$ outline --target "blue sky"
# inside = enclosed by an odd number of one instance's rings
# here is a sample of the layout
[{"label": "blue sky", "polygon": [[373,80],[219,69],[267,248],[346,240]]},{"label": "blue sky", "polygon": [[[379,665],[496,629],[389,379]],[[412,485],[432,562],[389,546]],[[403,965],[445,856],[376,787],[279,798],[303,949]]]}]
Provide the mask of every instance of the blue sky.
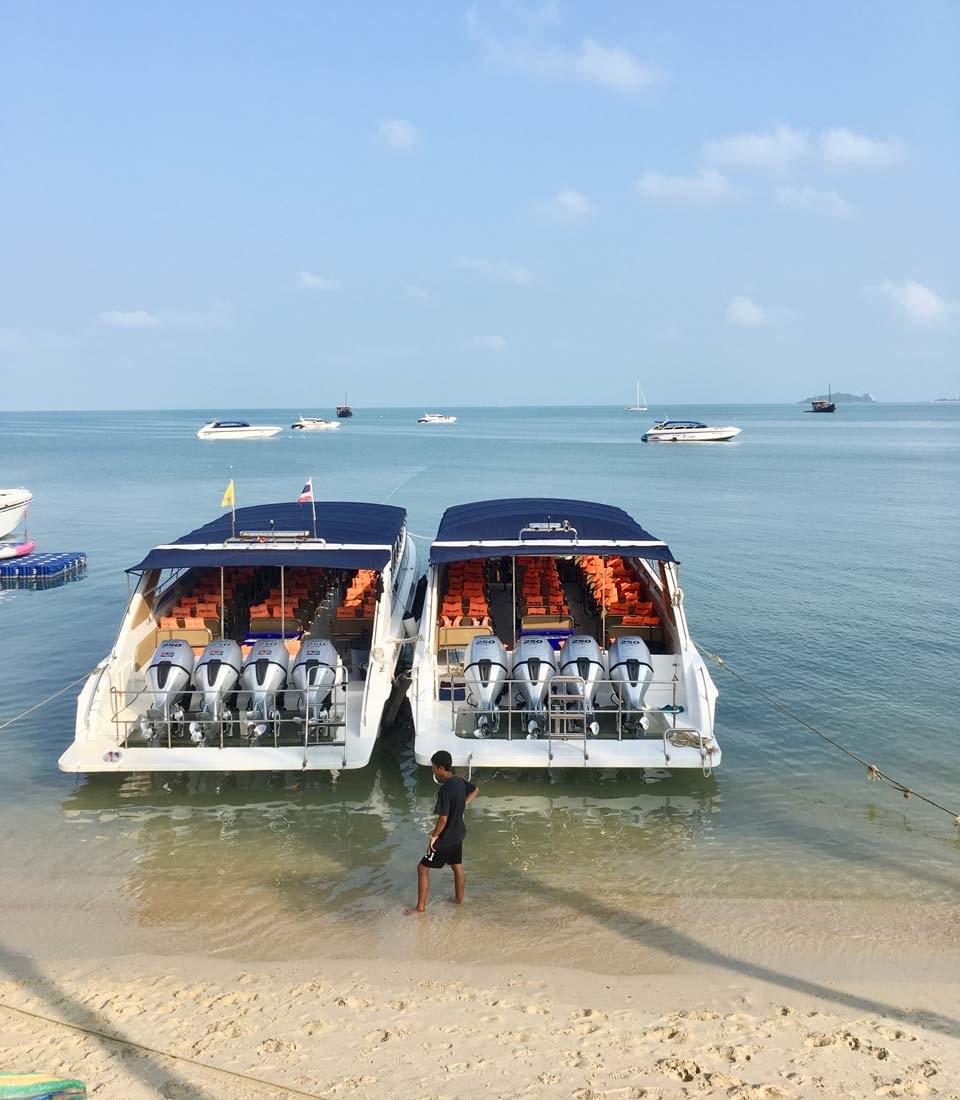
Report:
[{"label": "blue sky", "polygon": [[355,405],[623,403],[639,377],[651,402],[791,401],[827,387],[872,392],[881,400],[922,399],[960,392],[956,347],[960,328],[960,75],[960,6],[946,2],[850,4],[483,3],[39,4],[8,0],[0,9],[0,364],[5,408],[330,407],[346,390]]}]

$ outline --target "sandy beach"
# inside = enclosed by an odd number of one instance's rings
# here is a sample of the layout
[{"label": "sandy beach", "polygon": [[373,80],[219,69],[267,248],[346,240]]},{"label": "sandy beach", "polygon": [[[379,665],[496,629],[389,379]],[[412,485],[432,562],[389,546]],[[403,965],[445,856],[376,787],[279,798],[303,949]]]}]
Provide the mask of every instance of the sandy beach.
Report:
[{"label": "sandy beach", "polygon": [[[562,969],[409,964],[346,960],[251,967],[203,960],[127,957],[116,961],[45,964],[9,958],[0,991],[1,1004],[131,1040],[193,1061],[175,1060],[2,1009],[0,1035],[7,1070],[26,1067],[82,1078],[96,1097],[153,1098],[254,1097],[299,1094],[324,1097],[515,1097],[624,1098],[870,1096],[960,1097],[960,990],[953,982],[815,983],[798,979],[794,990],[762,981],[732,981],[723,973],[616,977]],[[216,1069],[257,1078],[244,1081]]]}]

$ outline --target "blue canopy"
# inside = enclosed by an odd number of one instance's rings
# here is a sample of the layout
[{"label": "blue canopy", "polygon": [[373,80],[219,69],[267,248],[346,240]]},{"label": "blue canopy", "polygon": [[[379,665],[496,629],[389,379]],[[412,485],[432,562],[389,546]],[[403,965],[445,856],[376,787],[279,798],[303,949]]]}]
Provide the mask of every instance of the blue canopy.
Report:
[{"label": "blue canopy", "polygon": [[[390,559],[406,518],[405,510],[398,507],[368,503],[319,501],[313,504],[277,503],[237,509],[234,518],[229,511],[172,543],[157,546],[138,564],[127,572],[141,572],[148,569],[235,566],[295,566],[382,569]],[[316,518],[316,539],[314,535],[314,513]]]},{"label": "blue canopy", "polygon": [[478,502],[449,508],[444,514],[430,553],[431,564],[480,558],[533,555],[559,556],[573,554],[619,555],[665,561],[675,560],[668,546],[645,531],[622,509],[594,502],[560,499],[516,498]]}]

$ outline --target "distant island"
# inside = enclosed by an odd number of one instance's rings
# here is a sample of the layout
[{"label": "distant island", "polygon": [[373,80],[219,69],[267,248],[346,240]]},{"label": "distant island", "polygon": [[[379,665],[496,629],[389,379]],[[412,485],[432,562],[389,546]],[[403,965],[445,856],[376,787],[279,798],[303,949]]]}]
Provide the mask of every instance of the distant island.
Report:
[{"label": "distant island", "polygon": [[940,397],[934,400],[938,402],[960,402],[960,396],[956,397]]},{"label": "distant island", "polygon": [[828,399],[840,403],[876,403],[874,398],[870,393],[856,394],[837,392],[833,392],[829,395],[823,394],[806,398],[799,402],[801,404]]}]

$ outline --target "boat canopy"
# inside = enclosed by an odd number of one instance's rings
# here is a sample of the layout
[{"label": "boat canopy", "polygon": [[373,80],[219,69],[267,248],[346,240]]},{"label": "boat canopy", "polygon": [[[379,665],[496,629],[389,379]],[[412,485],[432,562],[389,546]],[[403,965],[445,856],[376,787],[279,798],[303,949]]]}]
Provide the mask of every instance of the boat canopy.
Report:
[{"label": "boat canopy", "polygon": [[562,556],[574,554],[622,555],[670,562],[675,560],[667,544],[655,538],[641,527],[622,509],[599,503],[575,500],[544,498],[517,498],[476,502],[446,509],[430,553],[430,564],[495,557],[544,556]]},{"label": "boat canopy", "polygon": [[157,546],[126,572],[137,573],[150,569],[234,566],[293,566],[382,569],[391,558],[406,520],[406,512],[403,508],[371,503],[318,501],[302,504],[285,502],[237,509],[234,517],[228,512],[171,543]]},{"label": "boat canopy", "polygon": [[665,420],[657,423],[654,428],[672,428],[703,429],[707,428],[707,425],[701,422],[690,420]]}]

